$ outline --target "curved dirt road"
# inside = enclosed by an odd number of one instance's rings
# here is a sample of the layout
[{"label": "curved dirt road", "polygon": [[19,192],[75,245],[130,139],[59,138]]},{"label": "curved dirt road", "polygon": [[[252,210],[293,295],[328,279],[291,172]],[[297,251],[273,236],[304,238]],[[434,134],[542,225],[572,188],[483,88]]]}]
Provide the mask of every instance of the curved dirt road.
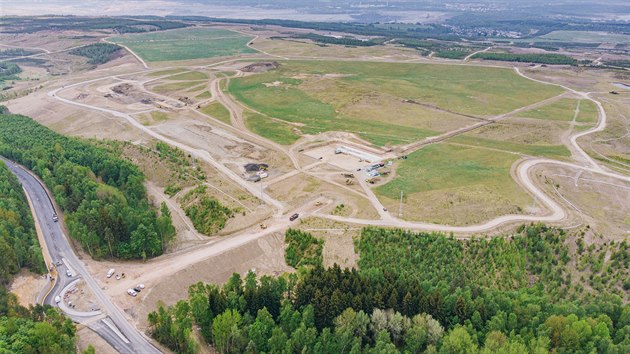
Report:
[{"label": "curved dirt road", "polygon": [[[524,162],[519,166],[517,175],[520,183],[535,197],[542,201],[552,214],[544,216],[520,215],[504,215],[480,224],[460,227],[456,226],[404,221],[384,212],[384,208],[376,196],[369,192],[369,187],[364,186],[367,198],[379,213],[381,220],[369,220],[353,218],[345,218],[329,215],[315,214],[319,217],[358,224],[387,226],[432,231],[476,233],[474,232],[484,232],[506,223],[528,221],[537,221],[554,222],[561,221],[566,215],[563,208],[552,200],[546,193],[536,186],[529,176],[528,170],[539,164],[558,164],[575,168],[583,169],[626,181],[630,181],[629,177],[616,173],[607,171],[596,163],[577,143],[578,138],[604,130],[607,124],[607,116],[600,102],[592,98],[589,94],[575,90],[563,85],[547,82],[529,77],[521,72],[518,67],[514,67],[514,71],[519,75],[525,78],[542,84],[558,86],[576,95],[594,102],[598,108],[599,114],[598,124],[593,128],[570,136],[571,148],[579,154],[582,160],[591,166],[584,166],[547,159],[535,159]],[[112,76],[84,81],[50,91],[48,95],[65,103],[85,108],[108,113],[126,120],[133,126],[157,139],[195,155],[207,162],[253,195],[261,195],[260,190],[217,161],[213,159],[207,151],[193,148],[187,145],[168,138],[143,125],[126,113],[73,101],[56,95],[63,89],[82,85],[100,80],[111,78]],[[238,126],[244,128],[243,121],[239,119],[240,107],[230,99],[225,97],[218,86],[218,79],[212,85],[213,96],[229,110],[232,119],[239,122]],[[263,193],[263,201],[277,208],[277,215],[281,215],[286,207],[283,203]],[[290,157],[293,163],[297,164],[295,157],[284,149],[280,149]],[[246,130],[248,136],[254,134]],[[296,169],[300,170],[298,164]],[[276,144],[271,145],[277,148]]]}]

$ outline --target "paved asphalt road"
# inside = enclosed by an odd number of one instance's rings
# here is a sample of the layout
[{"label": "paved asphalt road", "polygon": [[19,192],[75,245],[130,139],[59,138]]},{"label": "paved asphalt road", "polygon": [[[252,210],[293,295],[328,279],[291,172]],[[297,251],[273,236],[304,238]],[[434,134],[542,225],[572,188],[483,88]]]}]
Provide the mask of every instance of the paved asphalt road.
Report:
[{"label": "paved asphalt road", "polygon": [[[4,158],[0,157],[17,177],[27,192],[32,204],[52,260],[57,264],[58,280],[55,286],[43,302],[52,306],[58,306],[55,300],[56,295],[62,297],[63,290],[80,277],[84,280],[100,304],[100,311],[90,312],[79,312],[69,308],[62,303],[60,307],[67,316],[76,322],[84,324],[92,329],[117,350],[121,353],[161,353],[140,332],[125,319],[122,313],[109,299],[94,280],[83,264],[77,257],[69,243],[59,223],[53,221],[54,207],[40,181],[23,168]],[[66,274],[68,270],[72,273],[71,277]]]}]

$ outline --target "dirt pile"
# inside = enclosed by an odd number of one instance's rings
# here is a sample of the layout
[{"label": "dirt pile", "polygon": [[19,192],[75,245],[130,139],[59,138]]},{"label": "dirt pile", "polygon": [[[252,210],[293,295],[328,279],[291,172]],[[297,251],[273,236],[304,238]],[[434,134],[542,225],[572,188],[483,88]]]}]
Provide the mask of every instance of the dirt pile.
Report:
[{"label": "dirt pile", "polygon": [[275,61],[273,62],[266,62],[254,63],[246,66],[241,69],[241,71],[245,72],[254,73],[260,73],[276,69],[281,65],[277,62]]}]

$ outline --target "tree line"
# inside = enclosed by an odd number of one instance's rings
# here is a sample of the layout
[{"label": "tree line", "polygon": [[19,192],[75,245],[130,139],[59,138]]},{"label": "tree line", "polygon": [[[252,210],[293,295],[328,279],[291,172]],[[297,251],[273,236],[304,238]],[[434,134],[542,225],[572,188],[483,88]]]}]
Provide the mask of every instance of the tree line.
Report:
[{"label": "tree line", "polygon": [[574,66],[578,64],[577,60],[571,57],[562,54],[548,53],[537,54],[535,53],[521,53],[523,54],[506,53],[480,52],[472,56],[472,58],[477,59],[502,61],[519,62],[535,63],[557,65],[570,65]]},{"label": "tree line", "polygon": [[43,274],[46,269],[37,237],[35,231],[30,209],[20,183],[1,160],[0,163],[0,255],[0,286],[6,286],[13,276],[22,268],[28,268],[37,273]]},{"label": "tree line", "polygon": [[41,177],[44,182],[52,192],[57,203],[65,213],[65,220],[72,237],[79,241],[85,250],[94,258],[101,258],[144,259],[162,254],[166,244],[175,236],[170,216],[164,212],[160,213],[148,202],[144,185],[144,175],[132,164],[87,141],[60,135],[25,116],[0,114],[0,154],[27,167]]},{"label": "tree line", "polygon": [[27,268],[36,273],[41,274],[45,272],[46,268],[35,232],[34,226],[29,206],[22,188],[19,182],[2,161],[0,161],[0,255],[0,323],[0,352],[17,353],[75,353],[75,326],[70,320],[65,318],[49,306],[43,307],[39,305],[29,308],[21,307],[15,295],[7,291],[6,287],[20,269]]},{"label": "tree line", "polygon": [[192,222],[196,230],[207,235],[212,235],[223,229],[230,218],[234,216],[234,210],[223,205],[216,199],[207,194],[207,187],[204,185],[200,185],[185,194],[181,199],[181,204],[186,214]]},{"label": "tree line", "polygon": [[326,36],[313,33],[308,33],[306,34],[296,35],[295,38],[309,39],[314,42],[326,44],[342,45],[347,46],[360,46],[365,47],[378,45],[383,43],[382,39],[372,40],[362,40],[354,38],[348,37],[337,38],[337,37]]},{"label": "tree line", "polygon": [[96,65],[105,63],[109,61],[113,58],[114,54],[121,50],[123,48],[115,44],[107,43],[96,43],[81,47],[70,50],[69,54],[86,57],[88,58],[88,63]]},{"label": "tree line", "polygon": [[[358,269],[342,269],[336,265],[327,269],[316,267],[278,278],[264,276],[259,279],[251,271],[243,279],[236,273],[223,286],[199,284],[191,286],[188,299],[166,308],[162,307],[148,316],[152,335],[178,353],[195,353],[201,344],[192,339],[197,326],[204,341],[222,353],[479,353],[624,353],[630,351],[630,306],[619,297],[604,291],[591,297],[575,298],[566,293],[548,290],[545,283],[557,269],[553,263],[563,263],[564,232],[539,225],[530,225],[521,229],[517,235],[503,241],[512,245],[476,240],[472,246],[441,234],[415,234],[398,230],[364,229],[359,247],[362,256]],[[513,260],[508,258],[520,252],[521,256]],[[540,275],[527,277],[527,273]]]},{"label": "tree line", "polygon": [[158,18],[135,19],[107,17],[50,16],[42,17],[37,17],[25,16],[23,17],[5,17],[3,20],[3,33],[33,33],[52,30],[61,31],[67,30],[86,31],[100,31],[105,30],[114,31],[118,33],[126,33],[145,32],[188,27],[189,25],[179,21],[171,21]]},{"label": "tree line", "polygon": [[15,80],[19,79],[16,75],[22,72],[22,70],[19,65],[16,64],[11,62],[0,62],[0,83],[3,83],[4,81],[11,80]]},{"label": "tree line", "polygon": [[322,266],[323,262],[322,252],[324,241],[313,236],[310,233],[293,229],[289,229],[285,234],[285,242],[287,246],[285,250],[285,260],[288,265],[292,267],[297,268],[304,266]]}]

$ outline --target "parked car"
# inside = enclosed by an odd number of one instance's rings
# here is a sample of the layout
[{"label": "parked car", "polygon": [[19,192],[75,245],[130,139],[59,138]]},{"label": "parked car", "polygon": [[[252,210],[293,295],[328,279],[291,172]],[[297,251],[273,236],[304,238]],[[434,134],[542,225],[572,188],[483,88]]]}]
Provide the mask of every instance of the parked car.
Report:
[{"label": "parked car", "polygon": [[135,297],[137,296],[137,292],[132,289],[128,289],[127,292],[130,296]]},{"label": "parked car", "polygon": [[67,269],[66,274],[68,277],[72,277],[72,274],[70,270],[68,270]]},{"label": "parked car", "polygon": [[140,289],[136,287],[132,289],[133,291],[137,293],[141,292],[141,289]]},{"label": "parked car", "polygon": [[107,278],[111,278],[114,274],[115,273],[115,269],[113,268],[109,270],[107,274]]},{"label": "parked car", "polygon": [[292,221],[296,220],[299,216],[299,214],[297,213],[293,214],[289,219],[291,221]]},{"label": "parked car", "polygon": [[54,300],[55,300],[55,304],[56,302],[57,304],[61,302],[61,298],[60,296],[56,296]]},{"label": "parked car", "polygon": [[141,289],[145,289],[145,285],[143,284],[139,284],[138,283],[137,288]]}]

